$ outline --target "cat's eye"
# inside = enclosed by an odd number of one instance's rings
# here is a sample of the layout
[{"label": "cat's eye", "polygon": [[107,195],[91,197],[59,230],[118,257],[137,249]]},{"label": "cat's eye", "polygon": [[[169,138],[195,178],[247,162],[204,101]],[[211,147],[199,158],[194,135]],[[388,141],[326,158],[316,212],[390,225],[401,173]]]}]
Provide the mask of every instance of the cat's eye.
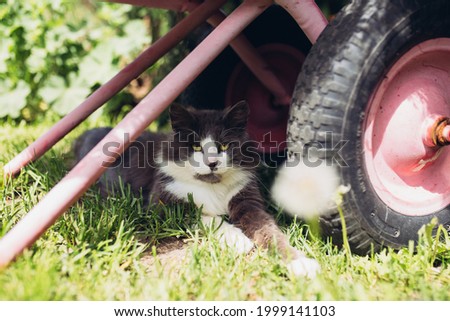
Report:
[{"label": "cat's eye", "polygon": [[202,151],[202,147],[199,145],[193,144],[192,147],[195,152],[200,152]]},{"label": "cat's eye", "polygon": [[227,144],[220,144],[220,149],[221,151],[225,151],[228,150],[229,145]]}]

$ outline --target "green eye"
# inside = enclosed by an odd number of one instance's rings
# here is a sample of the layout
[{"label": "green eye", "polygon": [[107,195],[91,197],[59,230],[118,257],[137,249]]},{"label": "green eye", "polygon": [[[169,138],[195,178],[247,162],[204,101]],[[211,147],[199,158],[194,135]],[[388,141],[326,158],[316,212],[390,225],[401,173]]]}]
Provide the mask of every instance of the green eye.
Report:
[{"label": "green eye", "polygon": [[227,144],[221,144],[220,147],[221,152],[222,151],[226,151],[229,147],[229,145]]},{"label": "green eye", "polygon": [[193,144],[192,147],[194,151],[198,152],[202,151],[202,147],[199,145]]}]

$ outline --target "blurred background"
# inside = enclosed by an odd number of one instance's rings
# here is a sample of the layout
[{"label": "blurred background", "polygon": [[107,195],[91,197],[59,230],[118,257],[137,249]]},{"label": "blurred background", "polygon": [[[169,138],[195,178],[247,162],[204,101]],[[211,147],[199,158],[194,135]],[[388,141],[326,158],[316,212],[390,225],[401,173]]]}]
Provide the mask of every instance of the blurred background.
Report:
[{"label": "blurred background", "polygon": [[[72,110],[87,97],[90,93],[112,77],[122,68],[132,61],[141,51],[167,32],[176,22],[183,18],[185,14],[172,12],[90,0],[71,1],[53,0],[30,0],[24,1],[0,0],[0,123],[34,122],[51,118],[58,119]],[[114,120],[122,117],[140,101],[148,92],[192,47],[192,39],[188,39],[178,46],[112,99],[101,109],[101,113]],[[316,0],[328,18],[332,18],[348,1],[344,0]],[[224,11],[231,11],[240,1],[229,1]],[[198,39],[199,35],[193,35],[192,38]]]}]

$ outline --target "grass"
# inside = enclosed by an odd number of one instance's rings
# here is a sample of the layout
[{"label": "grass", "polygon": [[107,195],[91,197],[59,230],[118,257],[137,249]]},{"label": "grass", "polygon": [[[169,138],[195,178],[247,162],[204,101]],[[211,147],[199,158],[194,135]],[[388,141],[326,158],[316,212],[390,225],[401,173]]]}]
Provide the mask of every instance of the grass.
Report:
[{"label": "grass", "polygon": [[[275,253],[258,249],[247,255],[236,256],[231,250],[222,250],[211,235],[195,230],[199,214],[195,208],[184,214],[180,208],[165,208],[168,219],[163,221],[158,217],[156,209],[145,211],[139,198],[133,198],[125,187],[120,195],[104,200],[93,188],[74,206],[69,210],[26,252],[7,268],[0,272],[0,300],[450,300],[450,268],[450,238],[441,232],[441,242],[431,235],[432,226],[425,227],[416,251],[411,247],[396,252],[388,249],[366,257],[355,256],[326,242],[311,236],[307,226],[295,220],[289,220],[281,214],[276,217],[294,245],[319,260],[323,272],[314,280],[288,278],[286,267]],[[72,140],[89,126],[94,126],[93,122],[82,126],[38,161],[28,167],[14,180],[1,182],[0,199],[0,236],[2,236],[45,195],[70,168],[70,153]],[[52,125],[48,121],[37,125],[0,125],[0,166],[4,164]],[[159,254],[166,246],[174,250]]]}]

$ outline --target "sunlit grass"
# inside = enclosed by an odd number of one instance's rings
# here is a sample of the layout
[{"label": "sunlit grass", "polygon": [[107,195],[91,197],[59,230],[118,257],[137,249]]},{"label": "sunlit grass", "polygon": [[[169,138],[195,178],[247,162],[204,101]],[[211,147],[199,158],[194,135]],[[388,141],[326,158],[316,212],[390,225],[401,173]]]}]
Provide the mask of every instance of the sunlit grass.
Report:
[{"label": "sunlit grass", "polygon": [[[450,268],[450,241],[447,234],[438,232],[439,238],[432,236],[432,225],[423,229],[421,240],[416,248],[410,247],[399,251],[387,250],[365,257],[354,256],[312,235],[306,225],[278,214],[277,218],[282,228],[289,236],[292,244],[320,262],[323,272],[314,280],[289,278],[286,267],[276,253],[259,249],[247,255],[237,255],[231,250],[223,250],[208,232],[198,230],[199,211],[193,208],[186,211],[178,207],[144,208],[140,199],[134,198],[125,186],[122,191],[113,197],[102,199],[94,188],[89,190],[84,197],[71,208],[28,250],[12,264],[0,273],[0,299],[5,300],[274,300],[450,300]],[[66,174],[71,164],[71,142],[89,125],[83,125],[41,159],[28,167],[14,180],[2,181],[0,193],[0,236],[4,235],[24,215]],[[0,125],[0,164],[3,165],[49,127],[49,122],[38,125]],[[184,246],[175,257],[156,256],[166,239],[182,239]],[[167,219],[160,219],[162,211]]]}]

